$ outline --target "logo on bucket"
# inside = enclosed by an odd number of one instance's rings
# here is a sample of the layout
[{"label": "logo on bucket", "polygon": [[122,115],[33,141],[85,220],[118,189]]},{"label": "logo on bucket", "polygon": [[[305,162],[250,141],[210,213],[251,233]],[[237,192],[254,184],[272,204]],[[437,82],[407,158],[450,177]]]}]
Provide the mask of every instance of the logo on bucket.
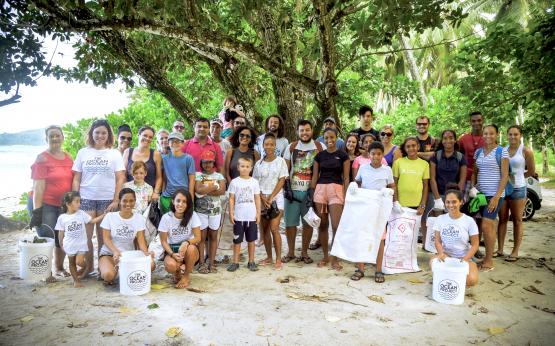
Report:
[{"label": "logo on bucket", "polygon": [[39,275],[44,274],[47,272],[48,268],[48,256],[39,254],[34,256],[29,260],[28,265],[28,269],[34,274]]},{"label": "logo on bucket", "polygon": [[134,291],[139,291],[145,288],[147,284],[147,274],[143,271],[138,270],[130,273],[127,278],[127,283],[130,288]]},{"label": "logo on bucket", "polygon": [[446,279],[441,281],[440,282],[438,288],[439,295],[444,299],[447,300],[452,300],[456,298],[459,292],[459,286],[457,282],[452,280]]}]

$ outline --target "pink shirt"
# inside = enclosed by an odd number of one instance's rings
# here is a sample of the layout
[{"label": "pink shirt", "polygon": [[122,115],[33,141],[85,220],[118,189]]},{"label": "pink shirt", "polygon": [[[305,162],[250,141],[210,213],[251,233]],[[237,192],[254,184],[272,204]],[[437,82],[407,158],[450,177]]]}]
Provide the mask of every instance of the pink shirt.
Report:
[{"label": "pink shirt", "polygon": [[196,172],[202,172],[201,168],[200,163],[201,154],[205,151],[209,150],[215,153],[216,160],[215,166],[217,171],[218,170],[223,167],[224,162],[222,153],[219,145],[213,141],[210,137],[207,137],[206,143],[203,147],[199,141],[196,137],[192,138],[192,139],[185,141],[182,147],[182,152],[190,155],[194,158]]},{"label": "pink shirt", "polygon": [[46,151],[39,155],[45,160],[41,162],[37,160],[31,167],[32,172],[30,177],[34,180],[45,180],[45,187],[43,195],[43,203],[44,203],[54,206],[60,206],[64,193],[71,191],[72,187],[73,172],[72,170],[73,162],[71,158],[67,153],[62,161],[57,159]]},{"label": "pink shirt", "polygon": [[[361,166],[365,164],[369,164],[371,163],[371,159],[369,158],[365,158],[365,157],[361,155],[357,157],[356,157],[354,161],[353,160],[352,168],[357,168],[357,169]],[[381,160],[382,165],[386,166],[388,165],[386,160],[384,159],[386,158],[382,158],[382,162]]]}]

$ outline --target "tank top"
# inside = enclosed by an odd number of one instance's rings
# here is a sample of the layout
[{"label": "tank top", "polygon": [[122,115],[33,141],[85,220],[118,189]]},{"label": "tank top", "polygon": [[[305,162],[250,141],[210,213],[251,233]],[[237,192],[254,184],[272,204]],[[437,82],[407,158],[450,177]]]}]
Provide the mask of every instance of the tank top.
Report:
[{"label": "tank top", "polygon": [[394,155],[394,153],[397,148],[397,147],[395,144],[390,151],[385,155],[384,156],[385,159],[389,167],[392,167],[393,163]]},{"label": "tank top", "polygon": [[[241,152],[238,148],[234,148],[232,151],[232,155],[229,167],[231,180],[239,176],[240,175],[237,166],[239,157],[240,158],[250,158],[252,161],[254,166],[255,160],[254,150],[253,148],[249,148],[245,153]],[[251,177],[252,175],[252,169],[250,175]]]},{"label": "tank top", "polygon": [[[154,154],[154,149],[150,149],[149,158],[145,163],[147,168],[147,174],[145,178],[145,182],[155,188],[156,180],[156,165],[153,158]],[[134,148],[129,148],[129,152],[128,159],[126,166],[126,181],[133,181],[132,170],[131,168],[133,163],[132,158]]]},{"label": "tank top", "polygon": [[[511,157],[509,152],[509,159],[511,170],[512,170],[511,175],[511,181],[516,189],[517,188],[526,187],[526,180],[524,176],[525,170],[525,160],[523,152],[524,145],[521,143],[514,155]],[[505,148],[509,151],[509,145]]]}]

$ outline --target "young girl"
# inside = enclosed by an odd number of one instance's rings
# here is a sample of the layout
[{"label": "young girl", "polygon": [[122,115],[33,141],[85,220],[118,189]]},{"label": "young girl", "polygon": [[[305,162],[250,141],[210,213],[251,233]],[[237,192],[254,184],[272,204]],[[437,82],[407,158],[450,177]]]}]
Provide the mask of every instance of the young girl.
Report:
[{"label": "young girl", "polygon": [[279,214],[274,219],[261,218],[261,236],[264,240],[264,244],[267,255],[267,258],[258,263],[261,265],[268,265],[273,263],[272,254],[272,237],[275,249],[276,259],[274,269],[279,270],[282,268],[281,255],[281,236],[279,233],[279,226],[284,207],[283,185],[288,174],[287,165],[285,161],[282,157],[276,156],[276,136],[272,133],[268,133],[264,136],[263,147],[266,154],[263,159],[257,162],[254,169],[253,177],[259,181],[261,193],[260,199],[263,209],[270,209],[273,202],[279,210]]},{"label": "young girl", "polygon": [[[202,236],[199,245],[200,266],[198,272],[204,274],[217,272],[215,264],[215,259],[217,248],[217,241],[218,231],[220,227],[222,212],[220,196],[224,195],[226,188],[225,179],[222,174],[216,171],[215,166],[216,157],[213,151],[204,151],[201,155],[201,167],[203,171],[196,173],[195,192],[195,202],[194,209],[200,219]],[[209,266],[205,265],[205,239],[208,237],[209,242],[208,250]]]},{"label": "young girl", "polygon": [[244,116],[243,109],[241,105],[237,104],[237,100],[234,95],[229,95],[224,99],[223,104],[223,108],[219,114],[219,118],[223,124],[223,129],[220,135],[222,139],[231,136],[233,129],[233,120],[238,116]]},{"label": "young girl", "polygon": [[[105,214],[100,215],[94,219],[84,211],[80,210],[81,200],[79,192],[68,192],[64,194],[62,201],[62,214],[58,217],[55,229],[59,234],[60,245],[68,256],[70,272],[74,282],[74,287],[79,288],[83,286],[80,280],[85,276],[86,261],[85,256],[89,250],[87,243],[86,225],[100,222],[103,218]],[[80,267],[78,271],[77,266]]]},{"label": "young girl", "polygon": [[[437,256],[431,259],[437,258],[441,261],[444,261],[446,257],[453,257],[469,263],[469,273],[466,280],[467,287],[475,285],[478,281],[478,269],[476,263],[471,261],[479,246],[478,228],[474,219],[462,213],[460,209],[463,203],[463,194],[458,190],[449,189],[445,195],[445,204],[448,214],[444,214],[438,217],[433,226],[433,230],[435,233],[435,246],[438,252]],[[432,265],[432,261],[430,261],[430,268]]]},{"label": "young girl", "polygon": [[[355,158],[352,164],[353,174],[352,174],[355,178],[358,172],[358,171],[362,165],[369,164],[371,163],[371,159],[368,148],[369,148],[370,144],[376,140],[374,136],[369,134],[363,136],[362,143],[362,148],[361,155]],[[383,165],[387,165],[387,161],[382,156],[382,161],[381,161]]]},{"label": "young girl", "polygon": [[199,259],[199,252],[198,245],[201,239],[200,221],[197,215],[193,210],[193,202],[190,193],[184,189],[177,189],[171,201],[170,208],[171,211],[163,215],[159,227],[161,244],[165,251],[164,265],[167,272],[173,275],[176,288],[187,288],[190,282],[190,274]]},{"label": "young girl", "polygon": [[358,135],[354,133],[350,133],[347,137],[345,141],[345,145],[344,149],[347,154],[348,154],[350,162],[351,169],[350,174],[350,181],[354,181],[354,177],[356,176],[354,173],[353,168],[354,160],[360,155]]},{"label": "young girl", "polygon": [[147,168],[146,164],[142,161],[136,161],[132,163],[131,169],[132,175],[134,180],[127,182],[122,186],[125,188],[130,188],[135,192],[137,200],[134,207],[133,212],[138,213],[142,215],[147,208],[153,194],[153,187],[147,183],[146,184],[145,178],[147,174]]},{"label": "young girl", "polygon": [[[122,188],[118,196],[119,200],[119,211],[107,213],[101,223],[104,240],[104,243],[100,251],[99,258],[99,265],[101,277],[106,285],[112,285],[118,271],[118,264],[123,251],[135,251],[135,240],[140,250],[147,256],[153,257],[153,253],[148,252],[144,234],[145,226],[145,219],[139,214],[132,212],[136,201],[134,190],[127,188]],[[151,264],[151,270],[154,270],[154,262],[152,259]]]}]

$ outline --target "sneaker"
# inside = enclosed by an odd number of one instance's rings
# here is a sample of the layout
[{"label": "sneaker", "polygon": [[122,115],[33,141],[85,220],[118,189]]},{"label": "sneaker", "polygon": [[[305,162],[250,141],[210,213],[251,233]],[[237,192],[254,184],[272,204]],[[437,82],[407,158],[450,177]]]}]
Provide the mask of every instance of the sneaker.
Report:
[{"label": "sneaker", "polygon": [[256,263],[254,262],[248,262],[247,267],[250,271],[258,271],[258,267]]},{"label": "sneaker", "polygon": [[237,263],[233,263],[231,264],[227,267],[227,271],[232,272],[236,271],[239,267],[239,264]]}]

